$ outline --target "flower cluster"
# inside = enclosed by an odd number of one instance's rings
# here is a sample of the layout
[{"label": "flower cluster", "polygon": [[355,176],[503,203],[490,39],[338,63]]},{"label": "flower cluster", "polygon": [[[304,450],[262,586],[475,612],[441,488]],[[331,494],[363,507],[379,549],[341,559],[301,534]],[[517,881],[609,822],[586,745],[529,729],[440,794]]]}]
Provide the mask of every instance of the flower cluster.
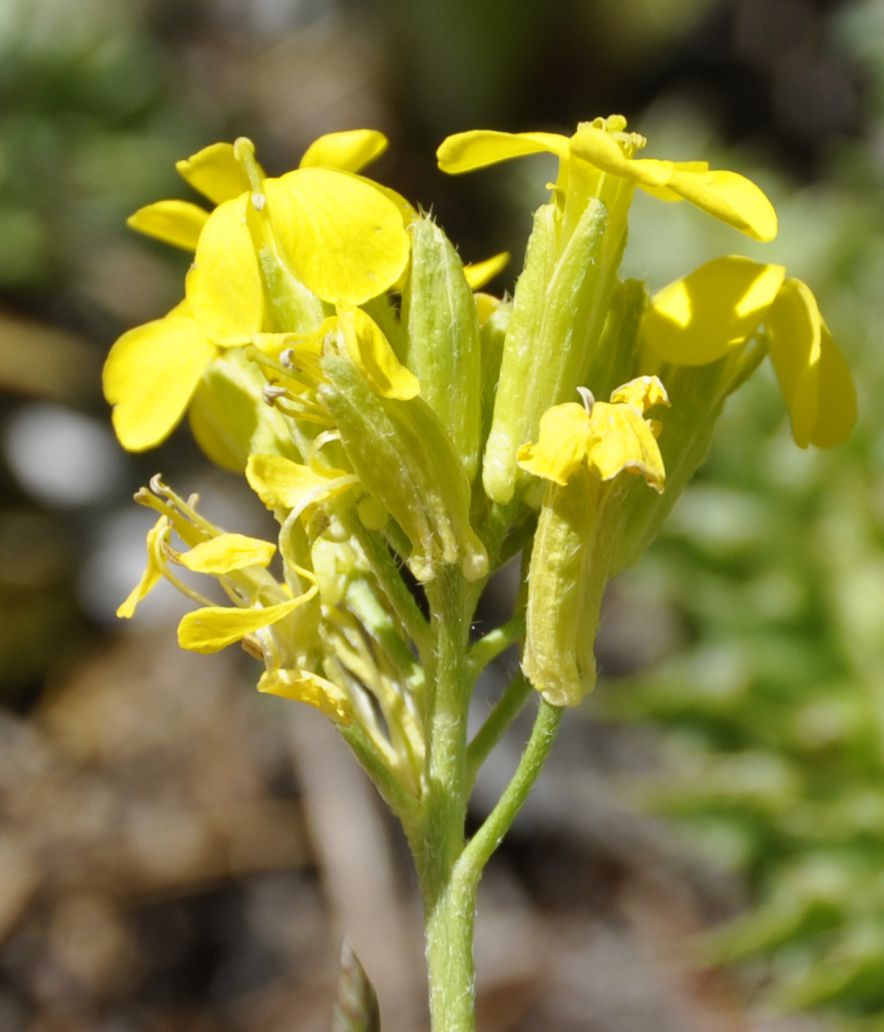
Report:
[{"label": "flower cluster", "polygon": [[[856,415],[852,381],[808,288],[779,267],[732,256],[711,262],[650,297],[643,284],[618,276],[634,188],[667,202],[686,201],[758,241],[776,236],[776,214],[760,188],[739,174],[692,163],[639,158],[646,141],[616,116],[581,124],[573,135],[476,131],[450,136],[438,150],[440,169],[457,174],[544,150],[559,158],[549,201],[536,210],[524,265],[511,298],[480,292],[507,260],[504,254],[467,267],[436,221],[361,171],[387,147],[383,135],[367,130],[329,134],[312,143],[294,172],[268,177],[248,140],[210,146],[177,165],[184,179],[215,207],[168,199],[141,209],[129,220],[134,229],[194,253],[180,304],[162,318],[131,330],[113,344],[103,382],[122,446],[137,451],[158,445],[186,414],[197,442],[213,462],[240,473],[280,524],[278,544],[223,531],[157,478],[135,497],[159,516],[148,536],[148,570],[118,612],[127,618],[161,577],[197,603],[178,628],[181,647],[210,652],[237,641],[265,665],[258,689],[312,704],[352,734],[363,762],[389,771],[403,796],[418,800],[427,787],[426,766],[439,665],[434,599],[456,582],[473,608],[490,573],[522,551],[528,584],[499,647],[525,636],[522,667],[534,688],[553,706],[576,705],[595,682],[593,645],[604,584],[648,545],[672,503],[704,457],[712,426],[725,399],[770,352],[799,445],[833,446],[845,437]],[[221,587],[224,604],[181,579],[177,567],[210,577]],[[489,638],[469,668],[473,678],[497,647]]]}]

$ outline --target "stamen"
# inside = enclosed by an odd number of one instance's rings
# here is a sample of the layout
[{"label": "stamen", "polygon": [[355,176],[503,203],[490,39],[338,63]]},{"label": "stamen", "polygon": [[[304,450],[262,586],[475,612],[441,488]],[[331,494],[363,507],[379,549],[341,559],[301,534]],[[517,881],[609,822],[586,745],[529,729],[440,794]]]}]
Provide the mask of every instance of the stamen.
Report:
[{"label": "stamen", "polygon": [[588,387],[582,386],[577,386],[577,392],[580,396],[585,409],[588,415],[590,415],[595,404],[595,398],[592,392]]},{"label": "stamen", "polygon": [[244,651],[253,658],[260,661],[264,661],[265,657],[264,652],[260,645],[252,635],[246,635],[241,641],[241,645]]},{"label": "stamen", "polygon": [[280,398],[289,396],[289,392],[287,388],[277,385],[267,384],[262,388],[263,399],[266,404],[272,407],[276,401]]}]

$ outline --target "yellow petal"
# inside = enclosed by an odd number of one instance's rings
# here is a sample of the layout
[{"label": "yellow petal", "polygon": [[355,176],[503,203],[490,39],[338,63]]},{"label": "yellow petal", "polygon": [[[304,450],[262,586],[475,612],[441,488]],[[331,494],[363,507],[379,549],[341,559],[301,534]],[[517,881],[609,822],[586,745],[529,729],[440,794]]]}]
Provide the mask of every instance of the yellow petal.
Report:
[{"label": "yellow petal", "polygon": [[770,346],[770,352],[783,396],[790,413],[793,437],[799,446],[833,447],[845,441],[855,422],[857,414],[856,392],[848,366],[832,338],[809,288],[798,279],[789,279],[783,285],[765,320]]},{"label": "yellow petal", "polygon": [[[681,195],[665,186],[655,186],[645,183],[641,187],[649,195],[668,202],[678,202],[684,199]],[[685,161],[681,162],[671,162],[672,172],[681,171],[700,172],[709,170],[709,163],[704,161]]]},{"label": "yellow petal", "polygon": [[388,146],[387,137],[380,131],[365,129],[327,133],[316,139],[308,148],[301,160],[299,167],[325,167],[351,172],[358,172],[385,152]]},{"label": "yellow petal", "polygon": [[176,162],[176,168],[179,173],[188,183],[214,203],[220,204],[250,190],[248,177],[243,167],[235,156],[233,145],[229,143],[217,143],[208,146],[186,159]]},{"label": "yellow petal", "polygon": [[463,269],[466,280],[473,291],[479,290],[489,282],[506,267],[510,258],[510,252],[503,251],[480,262],[465,265]]},{"label": "yellow petal", "polygon": [[369,182],[349,173],[322,168],[304,168],[264,182],[269,212],[276,236],[283,246],[296,276],[323,301],[360,304],[382,293],[399,278],[408,260],[409,240],[399,209],[384,193]]},{"label": "yellow petal", "polygon": [[270,542],[235,533],[224,533],[200,543],[181,555],[180,562],[187,568],[195,572],[214,575],[227,573],[254,565],[267,568],[276,551],[276,546]]},{"label": "yellow petal", "polygon": [[130,619],[134,614],[138,604],[143,600],[162,578],[164,561],[163,549],[170,535],[171,525],[168,517],[160,516],[156,523],[147,534],[147,546],[148,560],[146,568],[139,582],[126,599],[115,612],[118,618]]},{"label": "yellow petal", "polygon": [[110,350],[103,372],[103,386],[106,400],[114,406],[113,424],[120,443],[129,451],[141,451],[159,444],[179,422],[204,371],[217,351],[194,320],[184,315],[173,313],[166,317],[132,329],[119,338]]},{"label": "yellow petal", "polygon": [[251,362],[242,350],[233,348],[218,354],[208,366],[191,400],[188,410],[188,422],[196,443],[211,461],[226,470],[242,474],[250,452],[286,454],[291,450],[291,433],[285,417],[277,408],[266,403],[263,392],[268,383],[255,363]]},{"label": "yellow petal", "polygon": [[776,237],[778,225],[775,209],[761,189],[749,179],[733,171],[705,170],[696,171],[682,167],[676,169],[665,185],[667,189],[681,198],[689,201],[754,239],[765,242],[771,241]]},{"label": "yellow petal", "polygon": [[491,130],[473,130],[452,135],[446,138],[436,151],[440,170],[450,174],[459,174],[521,156],[546,152],[553,153],[561,159],[568,158],[569,138],[562,135],[542,132],[510,133]]},{"label": "yellow petal", "polygon": [[258,262],[246,221],[247,196],[243,195],[219,205],[210,215],[200,236],[193,265],[186,278],[186,295],[194,316],[210,339],[218,345],[243,345],[262,328],[264,297]]},{"label": "yellow petal", "polygon": [[372,386],[382,397],[408,400],[420,395],[420,384],[412,372],[399,361],[384,334],[373,320],[363,310],[351,305],[338,305],[338,325],[350,358],[363,372]]},{"label": "yellow petal", "polygon": [[537,444],[524,444],[518,449],[517,458],[519,466],[526,471],[559,484],[563,486],[586,459],[591,441],[590,418],[585,408],[579,403],[568,402],[548,409],[541,417]]},{"label": "yellow petal", "polygon": [[346,695],[337,685],[311,672],[300,670],[279,669],[274,671],[266,671],[261,677],[258,683],[258,691],[276,695],[288,699],[306,703],[318,709],[335,722],[347,724],[353,720],[352,708]]},{"label": "yellow petal", "polygon": [[643,415],[651,408],[658,405],[668,406],[670,402],[665,388],[658,377],[645,375],[634,379],[617,388],[612,392],[610,400],[612,404],[620,403],[629,405]]},{"label": "yellow petal", "polygon": [[593,407],[590,420],[593,437],[589,452],[589,459],[604,481],[612,479],[623,470],[642,475],[650,486],[662,494],[665,478],[663,462],[656,439],[650,426],[631,405],[597,402]]},{"label": "yellow petal", "polygon": [[245,608],[214,606],[203,607],[185,615],[178,625],[178,642],[181,648],[201,653],[210,653],[218,651],[252,633],[269,626],[283,619],[314,595],[316,591],[315,587],[304,594],[288,601],[267,607],[254,606]]},{"label": "yellow petal", "polygon": [[[402,223],[405,229],[418,218],[418,213],[412,204],[404,197],[396,191],[385,185],[363,177],[358,177],[361,181],[370,185],[372,189],[379,192],[395,206],[399,212]],[[403,272],[393,285],[393,289],[399,289],[399,283],[406,270],[403,266]]]},{"label": "yellow petal", "polygon": [[358,478],[339,470],[329,470],[327,474],[318,473],[309,466],[299,464],[280,455],[250,455],[246,468],[246,477],[249,484],[268,509],[273,510],[282,509],[300,512],[358,483]]},{"label": "yellow petal", "polygon": [[195,250],[201,231],[208,217],[208,212],[197,205],[182,200],[164,200],[139,208],[127,220],[127,226],[146,235],[177,247],[191,251]]},{"label": "yellow petal", "polygon": [[501,299],[489,294],[480,292],[475,294],[474,298],[476,305],[477,315],[480,328],[484,327],[488,320],[495,314],[502,303]]},{"label": "yellow petal", "polygon": [[759,325],[781,286],[786,271],[783,266],[758,263],[737,255],[713,260],[699,267],[687,276],[668,285],[656,294],[643,316],[642,332],[647,343],[658,356],[668,362],[681,365],[703,365],[722,357],[731,347],[740,345]]},{"label": "yellow petal", "polygon": [[588,162],[600,170],[632,180],[643,186],[665,186],[673,173],[674,167],[672,162],[649,159],[633,159],[625,154],[617,139],[608,132],[589,123],[582,123],[570,141],[570,150],[572,154]]},{"label": "yellow petal", "polygon": [[856,422],[858,411],[856,388],[847,363],[824,322],[822,328],[818,383],[819,387],[819,398],[816,415],[809,442],[818,448],[830,448],[841,444],[845,441]]}]

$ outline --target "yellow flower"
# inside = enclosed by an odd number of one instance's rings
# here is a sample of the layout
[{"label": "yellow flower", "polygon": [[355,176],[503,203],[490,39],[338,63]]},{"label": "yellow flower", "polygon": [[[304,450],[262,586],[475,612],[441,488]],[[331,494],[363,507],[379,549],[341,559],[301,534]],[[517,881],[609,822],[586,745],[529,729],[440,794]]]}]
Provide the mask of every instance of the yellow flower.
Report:
[{"label": "yellow flower", "polygon": [[[138,451],[158,445],[177,425],[205,371],[221,349],[269,342],[259,336],[265,325],[265,284],[248,223],[249,212],[266,210],[275,235],[296,277],[320,300],[341,305],[345,312],[384,291],[402,275],[410,249],[400,198],[353,173],[385,148],[387,140],[379,133],[363,130],[325,135],[309,147],[298,169],[277,179],[260,178],[261,193],[250,192],[249,177],[232,144],[214,144],[177,166],[184,177],[218,205],[210,214],[184,202],[163,202],[138,211],[129,222],[135,228],[180,246],[195,247],[194,263],[186,279],[185,301],[166,316],[125,333],[112,348],[104,372],[105,396],[114,407],[113,420],[118,437],[127,450]],[[396,373],[400,383],[408,373],[375,346],[383,374]],[[305,328],[291,325],[285,329],[296,332]],[[358,339],[354,328],[347,340]]]},{"label": "yellow flower", "polygon": [[669,404],[666,392],[656,376],[635,379],[613,391],[610,403],[594,402],[584,388],[586,406],[570,402],[550,408],[541,419],[538,441],[519,448],[520,468],[549,481],[538,521],[529,565],[525,647],[521,666],[534,687],[553,706],[576,706],[596,682],[594,643],[601,602],[620,525],[619,501],[623,493],[611,482],[623,471],[641,475],[658,493],[663,490],[665,474],[652,422],[644,418],[650,407]]},{"label": "yellow flower", "polygon": [[552,202],[537,210],[523,270],[516,287],[512,318],[506,333],[493,412],[482,462],[483,487],[491,500],[506,504],[518,489],[517,449],[522,442],[536,437],[542,412],[572,396],[578,384],[598,374],[599,343],[626,240],[630,204],[636,187],[667,201],[687,200],[759,241],[776,236],[776,213],[760,188],[735,172],[711,170],[706,162],[677,162],[636,157],[647,141],[639,134],[626,132],[626,119],[618,115],[579,124],[573,136],[541,132],[509,133],[478,129],[448,137],[436,152],[442,170],[457,174],[525,155],[546,152],[558,157],[558,177],[552,188]]},{"label": "yellow flower", "polygon": [[810,289],[799,279],[786,278],[783,266],[762,264],[735,255],[708,262],[687,276],[663,288],[653,298],[643,317],[642,330],[646,344],[659,359],[677,365],[704,365],[717,360],[742,347],[754,334],[766,342],[790,416],[794,439],[799,446],[832,447],[845,441],[857,416],[856,392],[847,364],[833,340]]},{"label": "yellow flower", "polygon": [[439,167],[446,172],[458,174],[524,155],[547,152],[559,157],[559,176],[555,188],[566,196],[574,191],[606,200],[603,182],[606,176],[614,177],[666,201],[688,201],[757,240],[768,241],[776,237],[777,223],[775,211],[764,193],[751,181],[735,172],[710,169],[708,163],[700,161],[680,162],[632,157],[647,142],[640,134],[626,132],[626,119],[618,115],[579,124],[573,136],[541,132],[509,133],[487,130],[477,130],[455,134],[444,140],[437,152]]},{"label": "yellow flower", "polygon": [[[413,209],[397,193],[355,174],[387,149],[387,138],[375,130],[355,130],[322,135],[308,147],[297,169],[277,178],[267,178],[258,163],[254,164],[261,187],[252,199],[260,209],[266,204],[272,225],[297,278],[323,301],[361,303],[381,293],[401,276],[408,257],[408,241],[404,226],[413,216]],[[234,144],[215,143],[176,165],[177,170],[193,187],[217,205],[248,196],[255,188]],[[194,250],[211,216],[198,205],[176,200],[164,200],[137,210],[128,221],[130,227],[175,246]]]},{"label": "yellow flower", "polygon": [[[148,565],[142,578],[117,611],[118,616],[131,619],[138,605],[163,578],[201,607],[183,616],[178,628],[179,646],[190,651],[210,654],[238,641],[248,641],[249,651],[264,658],[267,667],[258,684],[259,690],[306,702],[338,722],[349,722],[353,714],[345,691],[308,670],[281,668],[280,659],[300,658],[289,629],[282,650],[270,630],[318,595],[316,576],[296,563],[289,563],[296,582],[308,587],[293,597],[291,587],[280,584],[266,569],[276,552],[276,546],[269,541],[220,530],[196,512],[193,501],[185,502],[156,478],[152,482],[153,493],[141,490],[135,499],[161,513],[147,536]],[[170,566],[179,565],[194,572],[214,576],[237,606],[217,606],[177,577]],[[169,542],[173,528],[190,548],[180,553]]]},{"label": "yellow flower", "polygon": [[[176,163],[176,169],[186,182],[216,206],[250,190],[250,180],[231,143],[220,142],[209,145],[193,155]],[[205,209],[193,203],[179,200],[163,200],[142,207],[126,220],[129,227],[148,236],[187,250],[194,250],[201,230],[210,214]],[[324,167],[357,173],[387,149],[388,141],[383,134],[373,130],[356,130],[325,134],[309,145],[298,167]],[[258,166],[260,177],[264,178],[263,170]]]},{"label": "yellow flower", "polygon": [[139,603],[153,590],[163,577],[167,562],[166,554],[171,528],[170,520],[165,516],[160,516],[156,523],[148,532],[146,541],[148,560],[145,570],[140,580],[117,610],[115,615],[119,618],[132,619]]},{"label": "yellow flower", "polygon": [[195,264],[186,278],[186,299],[163,318],[139,326],[122,335],[112,347],[102,373],[105,399],[114,406],[112,421],[120,442],[127,450],[141,451],[159,444],[180,421],[205,371],[222,348],[247,345],[263,326],[264,298],[258,264],[245,222],[246,194],[218,206],[205,225],[197,246]]},{"label": "yellow flower", "polygon": [[[148,558],[147,567],[139,582],[117,610],[117,617],[129,619],[133,617],[137,607],[163,578],[187,596],[197,601],[206,601],[201,595],[185,585],[170,569],[170,563],[185,567],[191,571],[221,577],[255,568],[262,569],[267,567],[276,551],[276,546],[269,542],[239,534],[216,531],[212,537],[205,529],[191,524],[186,530],[182,525],[181,516],[170,509],[171,517],[162,513],[155,524],[148,532],[146,541]],[[184,552],[177,552],[170,544],[173,520],[188,538],[198,537],[197,543]]]},{"label": "yellow flower", "polygon": [[595,472],[602,481],[609,481],[623,471],[639,474],[659,493],[664,489],[665,473],[652,423],[643,418],[652,406],[669,404],[666,392],[656,376],[639,377],[612,392],[610,403],[594,402],[587,406],[570,402],[550,408],[541,418],[538,442],[521,445],[518,454],[518,465],[526,471],[563,486],[583,467]]}]

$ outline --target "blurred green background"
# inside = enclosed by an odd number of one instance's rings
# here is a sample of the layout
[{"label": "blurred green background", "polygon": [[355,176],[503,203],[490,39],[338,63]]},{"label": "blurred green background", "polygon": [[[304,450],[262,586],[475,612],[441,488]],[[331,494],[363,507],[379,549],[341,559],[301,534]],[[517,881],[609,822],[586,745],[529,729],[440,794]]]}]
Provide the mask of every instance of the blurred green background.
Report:
[{"label": "blurred green background", "polygon": [[182,657],[173,646],[178,600],[161,592],[124,628],[112,614],[141,571],[147,518],[127,500],[158,469],[180,490],[199,490],[214,519],[246,530],[261,518],[235,479],[208,469],[183,430],[148,456],[125,456],[114,443],[98,385],[103,354],[121,330],[160,314],[177,300],[187,258],[126,232],[125,215],[159,196],[189,196],[172,165],[209,142],[249,134],[270,171],[289,169],[315,135],[338,128],[379,127],[392,139],[376,175],[434,213],[469,261],[508,247],[518,258],[544,181],[542,159],[456,180],[437,173],[433,151],[446,133],[476,127],[570,131],[578,120],[619,111],[649,137],[650,156],[700,158],[753,175],[777,204],[781,238],[764,249],[686,209],[637,198],[625,270],[658,287],[714,255],[734,251],[781,262],[811,284],[859,382],[861,421],[849,445],[827,454],[796,450],[769,369],[729,402],[707,464],[648,557],[612,587],[602,626],[600,691],[568,728],[558,757],[490,875],[480,911],[481,1026],[490,1030],[881,1029],[884,1025],[884,457],[878,410],[884,373],[884,4],[879,0],[554,0],[547,4],[477,0],[2,0],[0,17],[0,1029],[27,1032],[327,1029],[341,926],[346,926],[381,993],[387,1029],[421,1028],[421,964],[410,875],[388,827],[349,760],[310,715],[253,695],[245,659]]}]

